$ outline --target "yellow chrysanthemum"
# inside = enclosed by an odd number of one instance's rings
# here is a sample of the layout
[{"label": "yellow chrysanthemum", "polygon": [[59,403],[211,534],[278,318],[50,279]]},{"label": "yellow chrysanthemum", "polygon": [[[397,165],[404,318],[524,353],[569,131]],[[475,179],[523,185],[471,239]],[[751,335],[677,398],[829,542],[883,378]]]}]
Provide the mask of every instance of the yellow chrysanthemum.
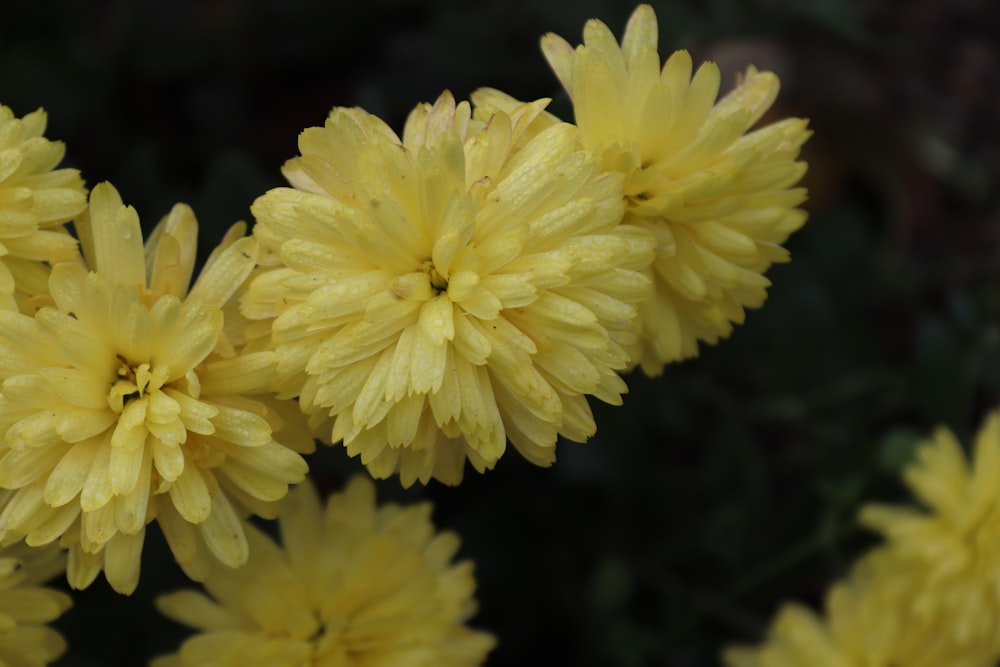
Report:
[{"label": "yellow chrysanthemum", "polygon": [[274,437],[282,420],[275,411],[247,394],[262,391],[273,378],[273,353],[238,354],[224,328],[223,308],[256,264],[257,242],[237,232],[226,240],[189,291],[196,246],[197,225],[189,208],[179,205],[161,223],[144,250],[139,220],[110,184],[100,184],[93,191],[88,212],[76,225],[84,255],[77,262],[55,265],[49,283],[53,306],[40,308],[33,317],[0,310],[0,434],[0,487],[17,490],[0,516],[0,536],[23,535],[31,546],[59,540],[69,551],[68,579],[73,587],[86,587],[103,568],[110,584],[120,592],[131,593],[137,582],[146,524],[157,518],[177,559],[193,577],[206,571],[206,550],[231,567],[246,562],[247,545],[239,514],[246,509],[274,515],[274,502],[285,496],[288,484],[302,480],[308,467],[300,456]]},{"label": "yellow chrysanthemum", "polygon": [[805,163],[794,161],[809,134],[804,119],[787,119],[747,133],[775,101],[779,85],[776,75],[749,68],[736,89],[716,103],[720,82],[719,68],[713,63],[704,63],[692,77],[692,59],[686,51],[675,52],[661,68],[657,50],[658,28],[654,10],[643,4],[631,15],[620,48],[607,25],[591,19],[584,28],[584,44],[574,49],[563,39],[550,33],[541,40],[545,56],[570,96],[583,146],[602,158],[606,170],[624,175],[627,206],[624,222],[647,229],[657,237],[657,255],[651,270],[655,281],[654,296],[641,309],[643,336],[632,357],[649,374],[660,374],[665,363],[697,355],[699,341],[714,343],[730,334],[733,322],[743,322],[745,307],[758,307],[764,302],[769,281],[761,274],[774,262],[787,261],[788,253],[779,245],[805,222],[806,214],[796,207],[805,200],[805,190],[793,187],[806,171]]},{"label": "yellow chrysanthemum", "polygon": [[861,513],[861,522],[883,534],[887,540],[859,562],[845,581],[833,586],[827,597],[825,619],[795,603],[781,609],[762,647],[733,649],[724,654],[727,667],[900,667],[994,667],[1000,657],[1000,512],[1000,411],[988,416],[976,438],[971,470],[959,443],[947,429],[940,429],[917,451],[917,461],[905,470],[904,480],[931,512],[879,504],[866,504]]},{"label": "yellow chrysanthemum", "polygon": [[652,259],[653,239],[641,229],[618,225],[622,214],[621,176],[601,173],[601,164],[579,147],[574,126],[559,123],[525,141],[521,134],[546,103],[526,104],[483,122],[471,119],[470,107],[445,94],[433,105],[420,105],[409,117],[401,141],[382,121],[359,110],[334,109],[323,128],[306,129],[298,141],[302,155],[286,164],[283,172],[296,189],[276,188],[254,202],[255,232],[264,247],[278,253],[284,265],[255,278],[243,303],[246,316],[271,318],[280,374],[295,380],[284,388],[287,395],[300,394],[304,411],[336,419],[331,432],[380,479],[398,472],[404,486],[433,477],[452,485],[460,482],[466,457],[479,472],[494,466],[509,439],[524,457],[541,466],[552,463],[557,435],[581,442],[595,431],[586,395],[617,405],[626,387],[617,373],[628,365],[624,345],[632,343],[637,303],[648,294],[649,282],[641,273]]},{"label": "yellow chrysanthemum", "polygon": [[178,653],[154,660],[151,667],[386,667],[404,665],[435,667],[461,667],[481,664],[495,643],[491,635],[467,628],[464,624],[475,610],[472,562],[451,563],[459,544],[457,536],[449,532],[434,533],[430,504],[376,507],[373,483],[360,477],[351,481],[344,492],[330,497],[324,509],[309,482],[291,491],[279,516],[283,548],[252,526],[246,529],[252,546],[249,561],[240,569],[214,567],[203,584],[212,597],[188,589],[160,597],[156,604],[165,615],[202,632],[184,642]]},{"label": "yellow chrysanthemum", "polygon": [[957,619],[946,615],[925,617],[915,613],[913,601],[924,585],[919,573],[899,562],[892,550],[879,550],[857,564],[847,579],[834,585],[827,594],[824,617],[799,604],[787,604],[778,613],[763,644],[756,647],[733,647],[724,652],[723,662],[729,667],[995,667],[998,655],[984,642],[957,644],[950,639]]},{"label": "yellow chrysanthemum", "polygon": [[[0,548],[0,666],[42,667],[58,659],[66,651],[66,643],[59,633],[45,625],[62,615],[71,605],[72,601],[66,594],[40,585],[62,573],[65,569],[66,557],[56,544],[34,549],[21,542]],[[7,502],[10,492],[2,492],[0,500],[0,508]]]},{"label": "yellow chrysanthemum", "polygon": [[78,171],[74,169],[54,169],[64,156],[64,144],[45,139],[46,114],[40,109],[19,119],[8,107],[0,105],[0,308],[8,310],[17,309],[17,301],[26,296],[34,296],[32,286],[39,282],[40,262],[56,262],[71,259],[75,253],[76,241],[61,226],[86,208],[86,191]]},{"label": "yellow chrysanthemum", "polygon": [[911,597],[914,614],[924,617],[949,619],[949,632],[955,642],[961,644],[989,639],[996,654],[1000,658],[1000,500],[1000,412],[993,412],[985,421],[976,438],[971,465],[953,434],[945,428],[938,429],[931,440],[919,448],[916,461],[905,470],[904,479],[917,497],[930,511],[871,503],[863,508],[860,517],[863,524],[881,533],[901,564],[922,573],[923,585]]}]

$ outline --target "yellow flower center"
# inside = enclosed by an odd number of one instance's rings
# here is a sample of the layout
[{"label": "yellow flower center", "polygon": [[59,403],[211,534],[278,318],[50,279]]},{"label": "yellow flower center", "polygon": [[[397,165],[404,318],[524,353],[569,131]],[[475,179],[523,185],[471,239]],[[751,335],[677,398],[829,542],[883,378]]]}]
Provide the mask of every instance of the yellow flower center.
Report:
[{"label": "yellow flower center", "polygon": [[431,259],[427,259],[422,264],[420,270],[429,276],[431,286],[435,292],[435,296],[447,292],[448,286],[448,280],[437,271]]},{"label": "yellow flower center", "polygon": [[113,381],[108,397],[108,403],[112,411],[120,414],[130,401],[141,398],[161,388],[169,375],[169,370],[162,365],[152,369],[147,361],[134,366],[122,355],[118,353],[117,358],[120,363],[116,373],[118,379]]}]

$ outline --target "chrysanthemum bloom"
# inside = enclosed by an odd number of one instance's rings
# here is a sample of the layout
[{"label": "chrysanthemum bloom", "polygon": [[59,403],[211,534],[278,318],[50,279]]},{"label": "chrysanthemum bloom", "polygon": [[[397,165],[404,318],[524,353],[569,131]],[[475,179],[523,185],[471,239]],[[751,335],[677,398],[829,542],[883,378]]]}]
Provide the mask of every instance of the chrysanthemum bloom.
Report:
[{"label": "chrysanthemum bloom", "polygon": [[927,510],[910,507],[870,504],[863,508],[860,517],[863,524],[881,533],[888,540],[884,549],[893,551],[899,566],[921,574],[922,585],[912,593],[910,602],[914,615],[923,618],[947,618],[950,638],[957,644],[973,643],[988,639],[996,655],[1000,657],[1000,499],[1000,412],[994,412],[987,417],[976,437],[971,463],[967,459],[954,435],[943,427],[918,449],[916,461],[905,470],[904,480]]},{"label": "chrysanthemum bloom", "polygon": [[917,452],[917,461],[906,469],[903,479],[930,511],[869,503],[861,512],[861,522],[883,534],[887,541],[856,564],[846,581],[834,585],[827,597],[825,619],[795,603],[781,609],[762,647],[733,649],[725,654],[728,667],[796,667],[800,665],[823,667],[994,667],[1000,657],[1000,511],[1000,411],[988,416],[976,438],[971,467],[954,435],[942,427]]},{"label": "chrysanthemum bloom", "polygon": [[302,457],[274,437],[282,419],[264,403],[251,397],[273,380],[273,353],[239,354],[225,329],[223,309],[256,263],[257,242],[238,233],[224,241],[189,292],[198,228],[189,208],[179,204],[153,233],[145,251],[136,211],[124,206],[112,185],[95,186],[87,214],[76,224],[84,256],[77,262],[55,265],[49,278],[53,307],[42,308],[33,316],[0,311],[0,434],[0,487],[17,490],[0,516],[0,536],[23,535],[31,546],[59,540],[69,551],[68,579],[73,587],[86,587],[103,568],[109,582],[119,592],[130,593],[137,583],[146,524],[157,518],[177,559],[192,577],[206,570],[209,552],[231,567],[246,561],[247,544],[241,521],[243,510],[273,514],[275,502],[285,495],[288,484],[303,480],[307,467]]},{"label": "chrysanthemum bloom", "polygon": [[324,509],[309,482],[291,491],[279,516],[282,547],[253,527],[246,528],[252,548],[248,563],[240,569],[214,567],[203,584],[212,597],[187,589],[158,598],[157,605],[169,618],[202,631],[182,644],[179,653],[154,660],[151,667],[387,667],[401,665],[436,667],[461,667],[481,664],[496,642],[489,634],[469,629],[464,624],[475,610],[472,562],[451,563],[460,541],[452,532],[435,533],[430,518],[430,504],[376,507],[372,481],[358,477],[351,481],[344,492],[330,497]]},{"label": "chrysanthemum bloom", "polygon": [[254,202],[255,232],[264,247],[279,253],[283,266],[255,278],[243,303],[247,317],[274,317],[273,336],[281,376],[293,379],[285,394],[300,394],[304,411],[335,418],[331,433],[379,479],[398,473],[404,486],[433,477],[451,485],[460,482],[466,457],[479,472],[494,466],[509,439],[524,457],[541,466],[552,463],[557,435],[581,442],[595,431],[586,395],[617,405],[626,387],[617,373],[629,363],[624,346],[633,342],[637,303],[648,294],[649,282],[641,273],[652,259],[654,241],[644,230],[620,225],[623,204],[620,174],[601,173],[601,163],[579,147],[576,127],[559,123],[523,142],[521,134],[546,103],[526,104],[482,122],[470,119],[470,107],[445,94],[433,105],[420,105],[409,117],[401,141],[382,121],[357,109],[333,109],[324,127],[307,129],[300,135],[301,156],[285,164],[284,173],[294,187],[274,189]]},{"label": "chrysanthemum bloom", "polygon": [[[40,585],[62,573],[65,569],[66,556],[55,544],[34,549],[20,542],[0,549],[0,665],[15,667],[42,667],[57,659],[65,652],[66,644],[60,633],[44,625],[56,619],[71,606],[71,599],[66,594]],[[4,505],[5,499],[0,501],[0,507]]]},{"label": "chrysanthemum bloom", "polygon": [[86,208],[86,191],[78,171],[74,169],[54,169],[64,156],[64,144],[45,139],[46,114],[40,109],[19,119],[8,107],[0,105],[0,309],[17,309],[18,296],[33,296],[31,286],[38,283],[38,275],[42,270],[40,262],[56,262],[71,259],[75,253],[76,241],[61,226]]},{"label": "chrysanthemum bloom", "polygon": [[961,620],[950,616],[922,617],[915,614],[911,602],[923,583],[918,572],[899,562],[892,550],[878,550],[858,563],[845,581],[836,583],[826,595],[825,617],[804,606],[794,603],[785,605],[778,613],[763,644],[756,647],[733,647],[724,652],[723,661],[727,667],[993,667],[1000,656],[984,642],[956,644],[951,640],[954,624]]},{"label": "chrysanthemum bloom", "polygon": [[591,19],[584,28],[584,44],[574,49],[563,39],[550,33],[541,40],[545,57],[570,95],[583,146],[602,159],[606,170],[624,175],[627,207],[624,222],[649,230],[657,237],[657,254],[651,270],[655,283],[654,295],[640,310],[643,335],[632,356],[648,375],[660,374],[665,363],[697,355],[699,341],[714,343],[730,334],[734,323],[743,322],[745,307],[758,307],[764,302],[769,281],[762,275],[773,262],[787,261],[788,253],[780,244],[805,222],[806,214],[796,207],[807,197],[804,189],[793,187],[807,170],[804,163],[795,161],[801,145],[809,136],[804,119],[787,119],[747,133],[775,101],[780,82],[774,74],[749,68],[737,88],[716,103],[720,82],[719,68],[713,63],[702,64],[692,78],[692,59],[686,51],[675,52],[661,68],[657,50],[658,28],[654,10],[641,4],[630,18],[620,47],[605,23]]}]

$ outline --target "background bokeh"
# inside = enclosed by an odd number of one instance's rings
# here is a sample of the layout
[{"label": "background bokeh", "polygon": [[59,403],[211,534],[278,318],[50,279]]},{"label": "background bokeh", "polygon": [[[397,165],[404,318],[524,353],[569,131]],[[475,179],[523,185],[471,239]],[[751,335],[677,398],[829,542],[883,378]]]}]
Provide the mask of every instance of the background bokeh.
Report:
[{"label": "background bokeh", "polygon": [[[403,492],[393,479],[378,485],[383,498],[433,499],[437,523],[462,534],[464,555],[477,561],[481,610],[474,623],[497,633],[500,644],[489,665],[712,665],[726,642],[757,640],[780,600],[793,597],[816,603],[826,585],[871,541],[853,522],[862,500],[905,498],[897,476],[920,437],[942,422],[966,437],[1000,395],[1000,5],[990,0],[676,0],[653,3],[661,24],[661,54],[687,47],[697,60],[717,60],[728,83],[749,63],[778,72],[784,85],[772,117],[808,116],[815,134],[807,146],[810,223],[789,241],[793,262],[772,269],[770,300],[726,341],[653,380],[633,374],[624,407],[595,406],[599,432],[587,445],[561,444],[556,466],[537,470],[511,453],[488,476],[469,475],[458,489],[433,485]],[[202,257],[234,220],[248,219],[252,199],[282,181],[278,166],[296,153],[296,136],[304,127],[321,124],[330,107],[360,105],[400,128],[409,108],[449,87],[460,98],[487,84],[523,99],[551,96],[557,114],[569,109],[536,44],[550,30],[578,43],[585,19],[599,16],[619,35],[634,4],[607,0],[552,1],[370,0],[363,2],[197,0],[88,2],[0,2],[0,100],[20,116],[42,105],[49,112],[49,137],[67,142],[67,164],[81,169],[89,185],[109,179],[150,228],[177,200],[192,204],[202,225]],[[100,578],[58,624],[71,644],[61,666],[136,665],[175,646],[186,631],[155,614],[152,597],[185,583],[154,528],[147,541],[141,584],[134,597],[119,597]],[[360,466],[334,447],[310,460],[322,488],[335,489]]]}]

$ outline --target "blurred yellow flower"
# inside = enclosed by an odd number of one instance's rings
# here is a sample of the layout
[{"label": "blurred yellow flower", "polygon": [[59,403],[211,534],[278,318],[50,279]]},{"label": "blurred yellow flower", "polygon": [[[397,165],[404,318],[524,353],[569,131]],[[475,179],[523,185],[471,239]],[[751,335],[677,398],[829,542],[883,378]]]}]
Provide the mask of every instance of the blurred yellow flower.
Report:
[{"label": "blurred yellow flower", "polygon": [[904,473],[905,482],[931,511],[872,503],[862,509],[860,522],[880,532],[887,541],[856,563],[846,580],[832,587],[826,598],[825,618],[797,604],[786,605],[778,614],[762,646],[730,648],[723,657],[727,667],[899,667],[995,667],[1000,653],[1000,515],[1000,411],[989,414],[976,438],[971,468],[955,436],[942,427],[917,451],[917,459]]},{"label": "blurred yellow flower", "polygon": [[182,644],[178,653],[153,660],[151,667],[392,667],[403,665],[435,667],[461,667],[481,664],[496,642],[489,634],[467,628],[464,623],[475,611],[472,562],[451,563],[460,542],[452,532],[434,532],[430,504],[377,507],[372,481],[357,476],[342,493],[330,496],[324,510],[312,485],[306,482],[289,493],[279,517],[282,547],[255,528],[246,527],[252,550],[247,564],[238,570],[215,566],[203,584],[212,597],[187,589],[159,597],[156,605],[168,616],[201,632]]},{"label": "blurred yellow flower", "polygon": [[63,593],[40,585],[65,571],[66,557],[56,544],[34,549],[20,542],[0,549],[0,665],[35,667],[41,667],[58,659],[66,651],[66,643],[59,633],[45,625],[62,615],[71,605],[71,598]]},{"label": "blurred yellow flower", "polygon": [[825,599],[825,617],[799,604],[786,604],[778,613],[762,645],[755,647],[731,647],[724,652],[723,663],[730,667],[995,667],[997,655],[986,642],[956,644],[951,637],[956,619],[946,615],[930,617],[918,615],[913,605],[913,596],[918,595],[924,583],[919,572],[900,564],[892,550],[877,550],[857,563],[847,578],[831,587]]},{"label": "blurred yellow flower", "polygon": [[302,480],[308,468],[301,456],[274,438],[282,419],[264,403],[246,394],[263,391],[273,377],[273,353],[239,354],[224,329],[223,309],[255,265],[257,242],[236,231],[214,255],[189,291],[196,249],[197,224],[189,208],[179,205],[158,226],[144,250],[139,219],[109,184],[95,186],[88,211],[76,225],[84,256],[53,267],[49,284],[53,303],[31,316],[0,310],[0,434],[0,487],[16,490],[0,516],[0,538],[23,535],[31,546],[60,541],[69,551],[68,579],[73,587],[87,587],[102,569],[114,589],[129,594],[137,584],[146,524],[157,518],[178,561],[192,577],[207,570],[207,551],[231,567],[245,563],[248,550],[239,515],[248,510],[271,515],[290,484]]},{"label": "blurred yellow flower", "polygon": [[967,460],[960,444],[949,430],[940,427],[917,451],[916,461],[904,471],[905,482],[928,511],[915,508],[872,503],[863,508],[860,517],[861,523],[882,534],[901,565],[921,573],[922,585],[912,593],[912,612],[919,617],[948,619],[948,633],[955,643],[962,644],[989,640],[996,656],[1000,656],[1000,554],[1000,410],[987,416],[976,437],[971,462]]},{"label": "blurred yellow flower", "polygon": [[54,262],[71,259],[76,251],[76,242],[62,225],[86,209],[86,191],[78,171],[74,169],[54,169],[64,156],[64,144],[45,139],[46,113],[40,109],[18,119],[8,107],[0,105],[0,309],[12,310],[23,297],[35,296],[35,287],[44,283],[42,262]]},{"label": "blurred yellow flower", "polygon": [[713,63],[702,64],[692,78],[692,59],[686,51],[674,52],[661,67],[657,50],[658,26],[653,8],[641,4],[629,20],[620,48],[606,24],[592,19],[584,28],[584,44],[576,48],[552,33],[541,39],[544,55],[570,96],[583,146],[603,160],[605,170],[624,175],[625,223],[649,230],[657,238],[657,255],[650,271],[655,282],[654,296],[641,308],[642,338],[632,351],[634,360],[648,375],[660,374],[665,363],[698,355],[698,341],[714,343],[732,333],[732,323],[744,321],[744,308],[763,305],[769,281],[762,275],[773,262],[787,261],[788,253],[780,244],[806,221],[806,214],[796,207],[806,199],[805,189],[794,187],[807,168],[795,159],[809,134],[804,119],[791,118],[748,132],[771,106],[778,92],[778,77],[750,67],[734,90],[716,103],[720,82],[719,68]]},{"label": "blurred yellow flower", "polygon": [[576,127],[557,123],[525,141],[522,135],[545,102],[525,104],[481,122],[446,92],[434,105],[419,105],[409,117],[401,140],[380,120],[357,109],[334,108],[323,128],[309,128],[300,135],[301,156],[286,163],[284,173],[294,187],[274,189],[255,201],[256,235],[265,249],[280,256],[281,264],[254,279],[242,304],[245,316],[274,319],[273,336],[286,396],[300,395],[303,409],[319,419],[334,418],[329,440],[340,441],[380,479],[398,473],[404,486],[434,478],[452,485],[460,482],[466,458],[480,472],[493,467],[510,440],[522,455],[539,466],[552,463],[557,436],[582,442],[596,431],[586,396],[618,405],[626,388],[618,374],[629,362],[624,346],[634,343],[637,305],[649,292],[649,281],[640,273],[652,261],[654,240],[645,230],[620,225],[623,199],[619,174],[601,174],[601,164],[579,147]]}]

